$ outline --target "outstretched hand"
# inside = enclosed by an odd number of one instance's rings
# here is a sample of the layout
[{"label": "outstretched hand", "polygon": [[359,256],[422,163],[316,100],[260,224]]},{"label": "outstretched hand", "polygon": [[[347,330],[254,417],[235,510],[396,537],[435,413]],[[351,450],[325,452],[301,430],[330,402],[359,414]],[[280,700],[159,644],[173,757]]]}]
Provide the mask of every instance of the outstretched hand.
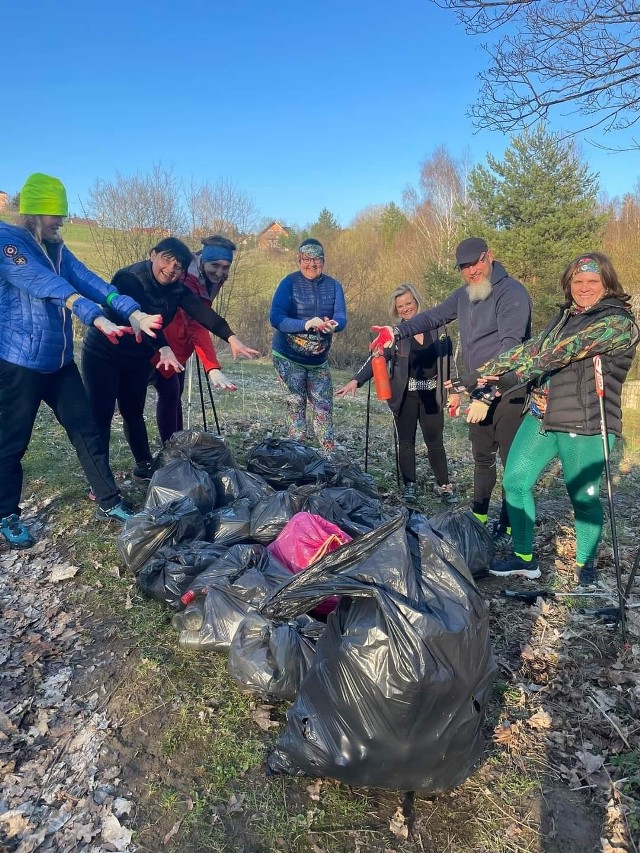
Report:
[{"label": "outstretched hand", "polygon": [[178,360],[170,346],[165,346],[160,348],[158,352],[160,357],[156,365],[156,369],[161,370],[168,371],[171,369],[177,373],[184,372],[185,368]]},{"label": "outstretched hand", "polygon": [[235,334],[228,338],[228,342],[234,362],[239,357],[250,359],[260,356],[260,352],[245,345]]},{"label": "outstretched hand", "polygon": [[129,318],[137,343],[141,342],[143,333],[152,338],[156,338],[155,330],[162,329],[163,321],[161,314],[150,315],[141,311],[133,311]]},{"label": "outstretched hand", "polygon": [[120,326],[113,323],[104,316],[99,316],[94,320],[93,324],[101,333],[107,337],[112,344],[119,344],[119,338],[126,334],[133,334],[133,329],[128,326]]},{"label": "outstretched hand", "polygon": [[356,379],[352,379],[346,384],[335,392],[335,396],[346,396],[348,395],[355,396],[356,392],[358,388],[358,384]]},{"label": "outstretched hand", "polygon": [[212,368],[207,375],[213,387],[220,390],[236,391],[236,385],[229,381],[220,369],[216,368]]}]

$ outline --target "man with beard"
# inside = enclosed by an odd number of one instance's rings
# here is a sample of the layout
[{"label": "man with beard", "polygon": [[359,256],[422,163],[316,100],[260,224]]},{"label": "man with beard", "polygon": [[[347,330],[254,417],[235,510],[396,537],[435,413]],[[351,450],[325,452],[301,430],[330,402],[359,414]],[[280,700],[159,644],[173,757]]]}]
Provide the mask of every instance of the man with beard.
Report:
[{"label": "man with beard", "polygon": [[[179,308],[174,319],[162,332],[180,364],[184,366],[195,350],[214,388],[221,390],[236,391],[236,386],[230,382],[221,370],[210,332],[194,319]],[[209,307],[228,278],[236,246],[231,240],[219,235],[202,238],[203,249],[195,255],[184,281],[185,285]],[[161,440],[164,444],[173,433],[183,429],[182,397],[185,373],[175,371],[171,367],[154,370],[154,382],[158,395],[156,410],[156,419]],[[158,359],[157,355],[152,362],[156,366]]]},{"label": "man with beard", "polygon": [[[522,390],[494,397],[475,388],[475,371],[485,360],[492,359],[529,338],[531,329],[531,300],[524,286],[509,275],[493,255],[484,239],[472,237],[462,241],[456,248],[456,264],[465,283],[439,305],[393,327],[371,327],[378,335],[371,345],[371,349],[394,345],[395,341],[442,326],[457,319],[465,370],[470,376],[468,390],[485,399],[473,399],[467,417],[474,461],[474,491],[472,509],[478,519],[486,523],[492,490],[496,481],[496,455],[498,451],[504,466],[512,442],[523,417],[524,394]],[[503,499],[499,521],[494,526],[493,534],[497,544],[505,544],[509,542],[510,528],[506,505]]]}]

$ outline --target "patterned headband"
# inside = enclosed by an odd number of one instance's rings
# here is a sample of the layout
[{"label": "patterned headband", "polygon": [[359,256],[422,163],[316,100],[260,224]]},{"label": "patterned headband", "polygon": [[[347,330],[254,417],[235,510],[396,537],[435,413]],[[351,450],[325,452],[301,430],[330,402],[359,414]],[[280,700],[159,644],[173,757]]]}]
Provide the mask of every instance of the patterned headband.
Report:
[{"label": "patterned headband", "polygon": [[314,258],[320,259],[324,259],[324,255],[323,248],[315,244],[302,244],[299,249],[299,254]]},{"label": "patterned headband", "polygon": [[601,273],[601,268],[597,261],[590,257],[583,257],[578,260],[576,267],[574,271],[574,275],[580,272],[591,272],[600,275]]}]

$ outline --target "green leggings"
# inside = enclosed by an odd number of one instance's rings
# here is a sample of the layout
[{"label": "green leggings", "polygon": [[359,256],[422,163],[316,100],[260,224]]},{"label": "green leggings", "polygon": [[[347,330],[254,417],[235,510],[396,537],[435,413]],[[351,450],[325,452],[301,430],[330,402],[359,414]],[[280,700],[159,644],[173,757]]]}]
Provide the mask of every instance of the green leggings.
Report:
[{"label": "green leggings", "polygon": [[[580,435],[557,432],[542,432],[540,420],[528,414],[524,419],[511,446],[504,474],[503,483],[511,526],[514,552],[524,554],[532,553],[535,516],[534,486],[545,467],[556,457],[561,461],[565,483],[575,513],[576,543],[576,561],[581,564],[595,557],[603,526],[603,510],[599,495],[601,478],[604,467],[602,435]],[[609,434],[609,448],[613,447],[616,436]]]}]

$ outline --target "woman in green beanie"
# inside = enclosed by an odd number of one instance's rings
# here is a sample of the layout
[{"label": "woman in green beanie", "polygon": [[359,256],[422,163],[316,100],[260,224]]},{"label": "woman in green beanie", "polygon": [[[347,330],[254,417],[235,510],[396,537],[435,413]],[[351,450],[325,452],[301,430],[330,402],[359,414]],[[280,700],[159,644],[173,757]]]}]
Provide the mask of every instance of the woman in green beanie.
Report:
[{"label": "woman in green beanie", "polygon": [[[114,345],[126,334],[154,336],[162,320],[140,311],[139,304],[102,280],[77,259],[64,244],[59,232],[68,211],[66,190],[58,178],[36,172],[28,178],[20,193],[20,223],[17,227],[0,221],[0,534],[12,548],[28,548],[34,543],[33,536],[21,520],[19,503],[23,478],[21,461],[27,449],[40,403],[45,401],[67,432],[98,501],[96,512],[98,519],[124,521],[132,512],[122,500],[108,463],[107,453],[93,420],[82,380],[73,359],[72,313],[84,324],[94,327]],[[106,305],[127,325],[120,325],[105,316]]]}]

